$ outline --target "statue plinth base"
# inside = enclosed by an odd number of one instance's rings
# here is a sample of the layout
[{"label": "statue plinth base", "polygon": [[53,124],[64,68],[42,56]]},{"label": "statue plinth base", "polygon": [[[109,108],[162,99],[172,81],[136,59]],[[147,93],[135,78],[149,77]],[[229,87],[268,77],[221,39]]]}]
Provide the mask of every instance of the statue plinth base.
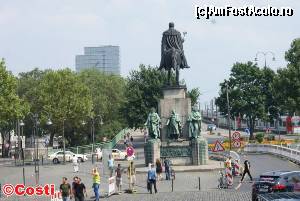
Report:
[{"label": "statue plinth base", "polygon": [[167,133],[168,132],[168,128],[166,124],[169,117],[170,117],[172,110],[175,110],[178,115],[179,113],[179,117],[182,124],[182,134],[178,137],[183,139],[188,140],[188,133],[187,118],[191,111],[191,99],[187,96],[186,91],[187,93],[187,89],[185,85],[181,86],[168,86],[163,88],[163,99],[160,99],[158,106],[158,113],[161,119],[162,126],[161,133],[161,140],[164,141],[168,140],[169,137]]},{"label": "statue plinth base", "polygon": [[154,164],[156,160],[156,159],[160,159],[160,149],[161,143],[160,139],[149,139],[145,145],[144,145],[145,163],[146,167],[150,163]]},{"label": "statue plinth base", "polygon": [[206,139],[201,136],[197,138],[191,140],[192,154],[192,164],[195,165],[206,165],[208,162],[208,144]]}]

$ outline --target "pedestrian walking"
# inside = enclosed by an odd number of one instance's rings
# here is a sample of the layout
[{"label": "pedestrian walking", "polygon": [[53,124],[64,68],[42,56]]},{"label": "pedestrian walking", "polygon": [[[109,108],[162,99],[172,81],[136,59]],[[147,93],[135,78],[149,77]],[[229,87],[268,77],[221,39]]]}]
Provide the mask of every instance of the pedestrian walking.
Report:
[{"label": "pedestrian walking", "polygon": [[110,173],[110,177],[112,177],[114,168],[114,160],[111,155],[109,155],[108,166]]},{"label": "pedestrian walking", "polygon": [[133,190],[135,186],[136,180],[136,170],[134,164],[134,163],[135,162],[131,161],[129,166],[128,169],[128,173],[129,185],[129,189]]},{"label": "pedestrian walking", "polygon": [[76,175],[73,179],[72,186],[72,192],[74,192],[74,187],[77,182],[78,178]]},{"label": "pedestrian walking", "polygon": [[80,178],[78,178],[77,181],[74,186],[74,195],[75,201],[84,201],[84,197],[86,196],[87,198],[87,194],[85,185],[82,183]]},{"label": "pedestrian walking", "polygon": [[92,186],[95,194],[95,201],[99,201],[100,195],[99,191],[100,185],[100,175],[98,171],[97,172],[97,168],[93,168],[92,170],[92,174],[93,184]]},{"label": "pedestrian walking", "polygon": [[244,162],[244,169],[243,174],[241,179],[241,183],[242,182],[246,174],[248,174],[248,176],[249,176],[251,181],[253,181],[253,179],[250,172],[250,162],[246,159]]},{"label": "pedestrian walking", "polygon": [[162,179],[162,174],[161,176],[162,170],[162,165],[160,159],[156,159],[156,171],[158,179],[158,181]]},{"label": "pedestrian walking", "polygon": [[67,178],[65,177],[63,177],[62,182],[62,184],[60,186],[60,192],[62,196],[62,200],[65,201],[69,201],[69,199],[72,199],[72,192],[70,184],[67,182]]},{"label": "pedestrian walking", "polygon": [[147,181],[149,185],[148,187],[150,191],[151,195],[152,193],[152,186],[154,186],[155,193],[157,193],[156,178],[157,178],[156,169],[155,171],[154,166],[152,163],[151,168],[152,169],[148,170],[148,176]]},{"label": "pedestrian walking", "polygon": [[131,134],[130,140],[132,144],[133,142],[133,136]]},{"label": "pedestrian walking", "polygon": [[165,168],[166,180],[170,180],[170,163],[169,159],[165,158],[164,163]]},{"label": "pedestrian walking", "polygon": [[73,165],[74,173],[79,172],[79,168],[78,159],[76,155],[73,155],[72,160]]},{"label": "pedestrian walking", "polygon": [[118,192],[121,192],[122,188],[122,171],[121,166],[119,163],[117,167],[115,174],[116,172],[116,184]]}]

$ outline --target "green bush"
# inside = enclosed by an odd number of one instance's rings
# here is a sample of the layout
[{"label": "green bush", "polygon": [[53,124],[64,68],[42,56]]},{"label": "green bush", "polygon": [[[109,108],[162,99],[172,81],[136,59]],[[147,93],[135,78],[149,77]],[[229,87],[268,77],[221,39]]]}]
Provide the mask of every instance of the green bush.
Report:
[{"label": "green bush", "polygon": [[257,133],[255,137],[255,139],[258,141],[256,142],[262,143],[264,139],[264,133]]}]

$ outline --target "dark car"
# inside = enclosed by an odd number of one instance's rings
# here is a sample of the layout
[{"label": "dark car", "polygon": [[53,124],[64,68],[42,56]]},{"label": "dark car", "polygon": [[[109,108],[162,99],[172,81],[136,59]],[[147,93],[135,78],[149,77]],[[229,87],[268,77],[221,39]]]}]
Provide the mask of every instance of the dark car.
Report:
[{"label": "dark car", "polygon": [[286,193],[274,193],[262,194],[258,195],[257,200],[260,201],[299,201],[300,199],[300,193],[288,192],[284,192]]},{"label": "dark car", "polygon": [[271,172],[267,172],[261,175],[260,176],[258,180],[256,180],[252,187],[252,201],[254,201],[258,200],[258,195],[261,194],[273,193],[284,192],[293,192],[300,191],[300,171],[273,171]]}]

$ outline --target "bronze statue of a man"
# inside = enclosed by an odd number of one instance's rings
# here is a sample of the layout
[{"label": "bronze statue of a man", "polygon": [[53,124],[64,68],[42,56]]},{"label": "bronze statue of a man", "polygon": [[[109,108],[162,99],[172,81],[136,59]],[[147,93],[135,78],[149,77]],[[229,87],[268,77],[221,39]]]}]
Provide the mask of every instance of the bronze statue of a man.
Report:
[{"label": "bronze statue of a man", "polygon": [[201,134],[201,123],[202,117],[201,119],[201,114],[198,109],[198,108],[196,105],[192,107],[192,111],[187,120],[189,124],[188,128],[189,132],[189,137],[192,138],[198,138]]},{"label": "bronze statue of a man", "polygon": [[156,112],[154,108],[152,108],[151,111],[148,116],[147,120],[145,124],[147,126],[148,130],[148,134],[152,139],[156,139],[160,137],[160,128],[159,130],[161,120],[160,119],[159,115]]},{"label": "bronze statue of a man", "polygon": [[170,85],[171,70],[174,69],[176,73],[176,85],[179,85],[179,70],[185,68],[189,68],[184,54],[183,45],[184,40],[181,36],[181,33],[175,29],[174,28],[174,23],[170,21],[169,25],[169,29],[167,31],[163,32],[163,35],[161,45],[161,60],[159,69],[164,69],[168,71],[169,85]]},{"label": "bronze statue of a man", "polygon": [[181,133],[181,122],[179,116],[175,111],[176,110],[172,110],[172,112],[166,124],[167,124],[168,128],[168,137],[172,139],[178,139]]}]

